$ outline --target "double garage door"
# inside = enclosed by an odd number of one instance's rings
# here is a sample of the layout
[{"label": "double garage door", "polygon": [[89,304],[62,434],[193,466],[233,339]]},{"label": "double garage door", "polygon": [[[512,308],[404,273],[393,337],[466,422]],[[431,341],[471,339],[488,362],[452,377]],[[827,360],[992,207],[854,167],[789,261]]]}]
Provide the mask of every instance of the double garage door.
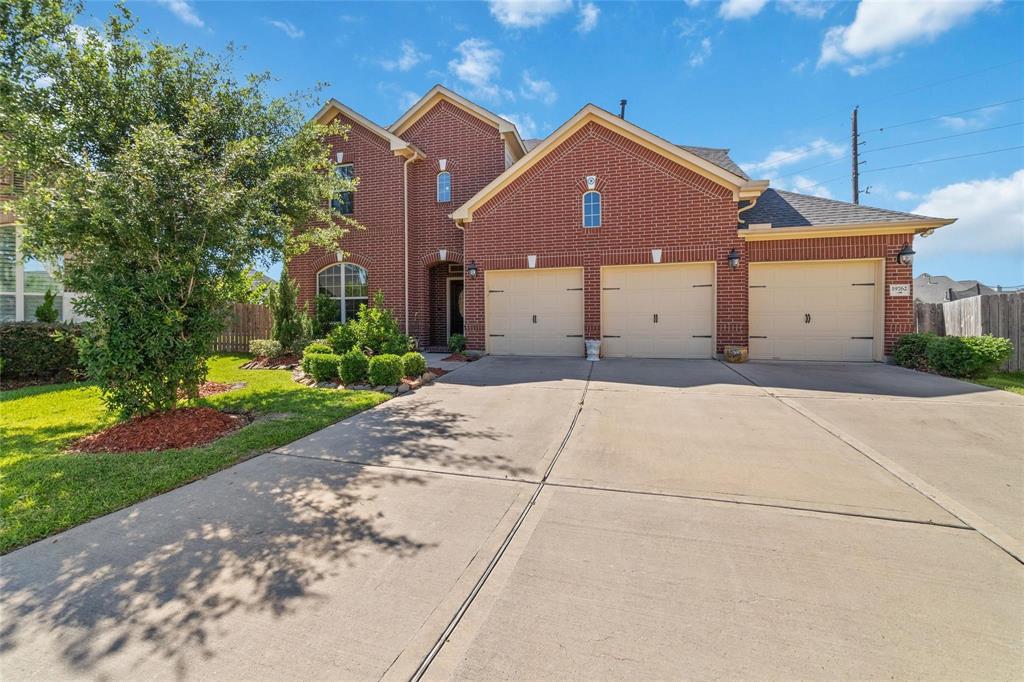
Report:
[{"label": "double garage door", "polygon": [[[882,265],[880,261],[823,261],[788,263],[752,263],[749,268],[749,350],[752,359],[867,361],[881,358]],[[602,354],[607,357],[712,358],[715,352],[715,268],[713,263],[608,266],[601,269]],[[493,271],[486,272],[487,352],[498,355],[579,356],[583,354],[584,305],[582,268]]]},{"label": "double garage door", "polygon": [[[714,298],[714,266],[710,264],[668,264],[664,265],[603,267],[601,271],[602,351],[606,357],[708,358],[713,356]],[[581,356],[584,350],[583,338],[584,322],[583,273],[581,268],[489,271],[485,275],[487,292],[486,307],[488,352],[499,355]]]},{"label": "double garage door", "polygon": [[810,262],[751,264],[749,272],[749,352],[752,359],[863,361],[880,360],[881,316],[881,261],[823,261]]}]

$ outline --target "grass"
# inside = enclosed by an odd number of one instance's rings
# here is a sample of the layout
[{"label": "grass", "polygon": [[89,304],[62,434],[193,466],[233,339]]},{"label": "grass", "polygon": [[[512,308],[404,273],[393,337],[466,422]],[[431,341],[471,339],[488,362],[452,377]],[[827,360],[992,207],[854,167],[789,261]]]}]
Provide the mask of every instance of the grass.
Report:
[{"label": "grass", "polygon": [[230,411],[248,411],[258,417],[253,423],[209,445],[189,449],[127,454],[69,454],[63,451],[70,441],[105,428],[117,421],[105,409],[97,387],[87,384],[65,384],[30,387],[0,393],[0,554],[205,476],[247,458],[285,444],[388,399],[381,393],[306,388],[292,381],[288,370],[239,370],[247,355],[220,355],[209,360],[209,380],[227,383],[246,382],[246,387],[200,400],[200,404]]},{"label": "grass", "polygon": [[975,383],[990,387],[1024,395],[1024,371],[1017,371],[1015,372],[1009,372],[997,373],[983,379],[975,380]]}]

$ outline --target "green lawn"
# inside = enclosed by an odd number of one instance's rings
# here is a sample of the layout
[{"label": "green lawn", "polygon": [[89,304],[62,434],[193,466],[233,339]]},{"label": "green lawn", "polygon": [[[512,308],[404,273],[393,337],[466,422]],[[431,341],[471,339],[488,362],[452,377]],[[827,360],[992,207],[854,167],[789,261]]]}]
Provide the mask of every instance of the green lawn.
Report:
[{"label": "green lawn", "polygon": [[998,389],[1004,390],[1019,394],[1024,396],[1024,371],[997,373],[987,378],[976,380],[975,383]]},{"label": "green lawn", "polygon": [[233,411],[249,411],[258,417],[253,423],[205,447],[150,453],[124,454],[68,454],[62,451],[70,441],[110,425],[115,421],[105,410],[97,388],[86,384],[66,384],[32,387],[0,393],[0,554],[204,476],[249,457],[282,445],[386,400],[385,394],[307,388],[293,382],[287,370],[239,370],[247,356],[225,355],[210,359],[209,380],[227,383],[246,382],[247,387],[201,400],[201,404]]}]

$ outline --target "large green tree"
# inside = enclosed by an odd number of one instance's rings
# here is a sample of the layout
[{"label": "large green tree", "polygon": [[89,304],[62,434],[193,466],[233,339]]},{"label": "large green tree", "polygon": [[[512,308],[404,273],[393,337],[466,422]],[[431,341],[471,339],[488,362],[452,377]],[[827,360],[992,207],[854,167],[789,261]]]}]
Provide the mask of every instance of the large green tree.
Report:
[{"label": "large green tree", "polygon": [[336,125],[324,126],[308,121],[302,111],[313,93],[276,99],[267,92],[273,80],[267,73],[236,78],[230,47],[223,56],[149,40],[121,5],[99,31],[74,23],[82,7],[57,0],[7,0],[0,4],[0,164],[29,173],[26,189],[14,206],[23,224],[26,252],[40,259],[64,260],[62,276],[67,289],[81,293],[75,308],[93,319],[81,345],[84,364],[101,386],[109,405],[126,415],[173,408],[180,394],[194,396],[205,377],[205,361],[225,320],[225,305],[250,268],[318,246],[334,250],[352,221],[333,212],[329,198],[356,185],[335,175],[325,137],[348,132]]}]

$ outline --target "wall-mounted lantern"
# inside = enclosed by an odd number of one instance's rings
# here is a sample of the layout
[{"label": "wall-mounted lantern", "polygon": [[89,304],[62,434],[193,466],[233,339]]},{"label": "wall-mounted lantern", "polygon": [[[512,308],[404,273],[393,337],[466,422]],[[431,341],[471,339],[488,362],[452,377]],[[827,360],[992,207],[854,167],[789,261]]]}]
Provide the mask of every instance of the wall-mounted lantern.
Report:
[{"label": "wall-mounted lantern", "polygon": [[473,280],[477,277],[478,271],[477,265],[474,260],[471,260],[467,266],[466,271]]},{"label": "wall-mounted lantern", "polygon": [[902,265],[908,266],[912,265],[915,252],[910,246],[909,244],[904,244],[901,250],[896,257],[896,262]]},{"label": "wall-mounted lantern", "polygon": [[732,249],[728,256],[728,263],[730,268],[734,270],[738,268],[740,263],[740,253],[736,249]]}]

